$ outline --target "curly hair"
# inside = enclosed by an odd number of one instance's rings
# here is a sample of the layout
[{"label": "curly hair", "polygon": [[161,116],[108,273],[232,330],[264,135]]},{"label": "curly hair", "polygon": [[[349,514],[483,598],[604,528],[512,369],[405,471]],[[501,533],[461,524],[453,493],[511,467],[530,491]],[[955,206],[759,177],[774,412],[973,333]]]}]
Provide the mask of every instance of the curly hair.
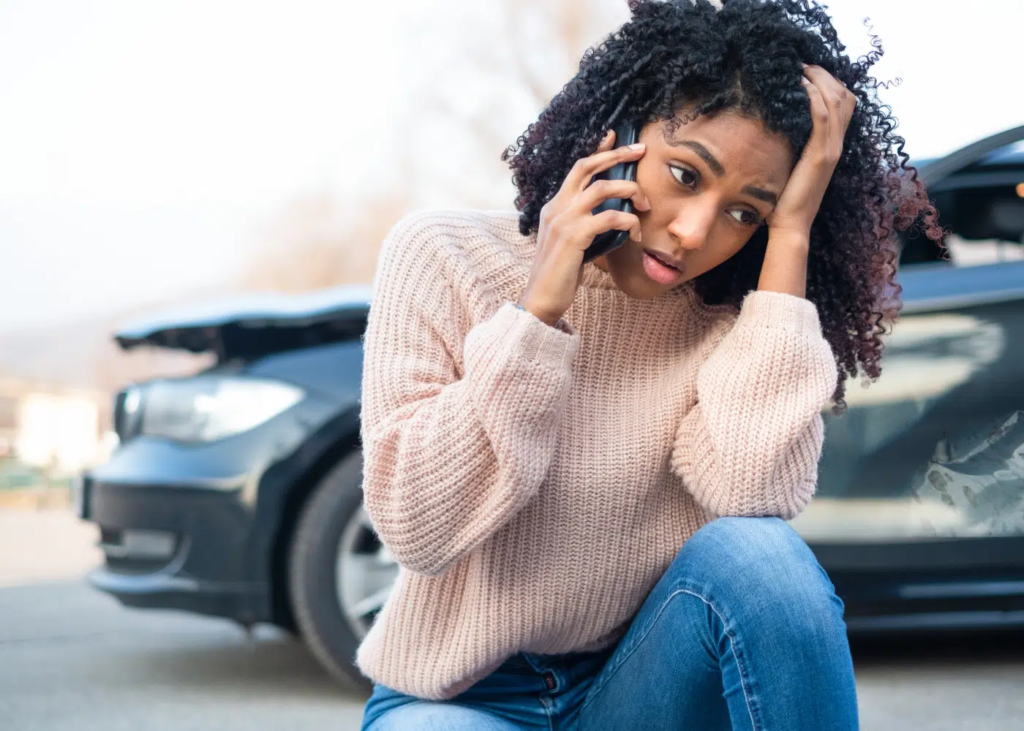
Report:
[{"label": "curly hair", "polygon": [[[902,308],[901,287],[895,280],[897,257],[896,231],[919,226],[930,239],[941,241],[943,233],[926,191],[903,150],[905,139],[893,133],[898,122],[877,98],[878,83],[867,71],[884,54],[878,36],[871,35],[872,51],[854,62],[847,56],[827,13],[810,0],[723,0],[720,10],[706,0],[627,0],[632,18],[583,55],[578,72],[501,158],[513,171],[520,232],[525,236],[538,229],[541,209],[556,193],[576,160],[594,153],[606,131],[623,115],[644,124],[666,120],[671,130],[697,117],[728,110],[756,120],[788,140],[796,161],[808,141],[812,127],[809,98],[801,84],[802,62],[823,67],[856,95],[858,103],[846,133],[843,151],[810,232],[806,298],[813,302],[838,365],[833,414],[845,412],[845,381],[860,369],[873,382],[881,373],[882,338]],[[769,239],[767,226],[761,226],[737,255],[694,279],[695,290],[707,304],[738,304],[756,286]]]}]

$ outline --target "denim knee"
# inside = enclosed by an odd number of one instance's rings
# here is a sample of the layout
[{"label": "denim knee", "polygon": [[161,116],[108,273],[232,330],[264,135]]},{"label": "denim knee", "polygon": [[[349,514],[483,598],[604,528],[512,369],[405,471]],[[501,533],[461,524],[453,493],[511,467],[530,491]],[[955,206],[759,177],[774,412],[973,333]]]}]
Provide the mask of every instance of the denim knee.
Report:
[{"label": "denim knee", "polygon": [[719,517],[703,526],[686,542],[669,568],[669,572],[700,588],[708,594],[730,603],[756,607],[759,611],[779,613],[781,620],[787,613],[787,608],[797,602],[803,609],[818,607],[843,613],[842,603],[835,594],[834,587],[807,544],[789,524],[777,517]]}]

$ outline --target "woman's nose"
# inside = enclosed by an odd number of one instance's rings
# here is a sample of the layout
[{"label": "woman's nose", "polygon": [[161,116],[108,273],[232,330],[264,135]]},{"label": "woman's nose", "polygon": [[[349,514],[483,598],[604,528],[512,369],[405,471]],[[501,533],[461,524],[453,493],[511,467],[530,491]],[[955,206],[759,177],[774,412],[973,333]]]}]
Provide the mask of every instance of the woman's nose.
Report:
[{"label": "woman's nose", "polygon": [[694,201],[681,208],[668,227],[669,232],[678,242],[681,247],[688,251],[701,249],[708,240],[715,218],[717,208],[709,202],[700,202]]}]

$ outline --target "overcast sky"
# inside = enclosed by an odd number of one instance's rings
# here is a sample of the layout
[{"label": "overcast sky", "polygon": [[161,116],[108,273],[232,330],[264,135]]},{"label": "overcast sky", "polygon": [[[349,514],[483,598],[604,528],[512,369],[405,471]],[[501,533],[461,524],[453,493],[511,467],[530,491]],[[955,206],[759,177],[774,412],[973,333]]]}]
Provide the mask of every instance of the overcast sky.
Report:
[{"label": "overcast sky", "polygon": [[[457,55],[463,38],[501,32],[480,0],[391,0],[385,3],[168,1],[28,0],[0,3],[0,104],[4,133],[0,139],[0,330],[128,307],[227,280],[262,226],[297,196],[327,189],[341,197],[380,184],[397,156],[419,154],[413,146],[395,146],[394,128],[417,123],[406,102],[439,60],[422,49]],[[893,107],[912,157],[933,157],[1006,127],[1024,124],[1024,98],[1018,81],[1024,1],[998,0],[956,4],[968,12],[949,12],[926,0],[835,0],[828,4],[851,55],[869,50],[861,19],[869,14],[887,49],[875,75],[904,80],[881,97]],[[508,118],[509,142],[535,117],[536,111],[523,105]],[[472,166],[460,161],[462,174],[472,176]],[[468,103],[480,91],[466,89]]]}]

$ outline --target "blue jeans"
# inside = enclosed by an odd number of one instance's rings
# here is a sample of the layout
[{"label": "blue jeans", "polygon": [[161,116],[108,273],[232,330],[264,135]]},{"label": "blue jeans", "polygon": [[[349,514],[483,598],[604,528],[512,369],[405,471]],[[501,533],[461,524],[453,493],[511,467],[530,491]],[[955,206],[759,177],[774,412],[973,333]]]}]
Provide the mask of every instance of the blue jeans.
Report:
[{"label": "blue jeans", "polygon": [[855,680],[840,598],[808,546],[786,522],[778,518],[724,518],[703,525],[686,543],[645,600],[619,644],[601,652],[558,655],[517,654],[492,673],[450,701],[421,700],[377,684],[365,708],[362,731],[382,731],[394,729],[500,731],[535,729],[578,731],[641,729],[845,730],[858,728]]}]

